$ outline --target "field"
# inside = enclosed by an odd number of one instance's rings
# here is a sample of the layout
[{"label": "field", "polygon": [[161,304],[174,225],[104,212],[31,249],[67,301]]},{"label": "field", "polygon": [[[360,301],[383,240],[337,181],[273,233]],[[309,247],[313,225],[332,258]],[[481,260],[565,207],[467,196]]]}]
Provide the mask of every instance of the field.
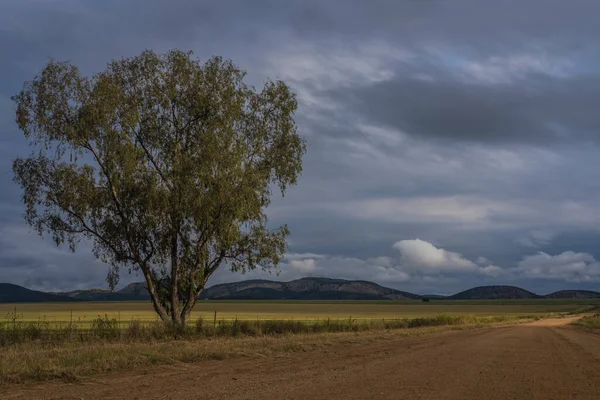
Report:
[{"label": "field", "polygon": [[[427,303],[415,301],[203,301],[198,303],[193,312],[191,322],[201,318],[207,321],[222,321],[243,320],[252,321],[276,320],[319,321],[325,319],[339,319],[372,320],[429,317],[442,315],[483,317],[490,316],[506,316],[510,317],[543,315],[572,312],[593,304],[600,306],[600,299],[588,300],[542,300],[482,301],[434,301]],[[31,322],[42,320],[57,326],[73,322],[78,325],[86,325],[100,316],[117,320],[121,324],[127,324],[133,320],[144,322],[155,321],[157,317],[152,308],[150,302],[79,302],[77,303],[36,303],[0,304],[0,322],[10,320],[16,316],[19,321]]]},{"label": "field", "polygon": [[[493,327],[442,327],[270,337],[244,337],[235,339],[187,340],[141,343],[114,342],[74,344],[68,346],[48,347],[32,344],[7,348],[0,355],[0,397],[8,399],[130,399],[133,395],[145,399],[280,399],[284,393],[287,399],[371,398],[386,399],[508,399],[564,399],[571,398],[595,400],[600,398],[600,376],[597,371],[600,354],[600,335],[589,334],[564,326],[579,316],[559,319],[544,319],[531,323]],[[14,385],[19,381],[57,379],[33,385]]]},{"label": "field", "polygon": [[[520,326],[535,321],[546,324],[549,316],[570,317],[555,319],[560,325],[578,319],[575,314],[587,311],[590,317],[584,322],[589,325],[598,321],[588,312],[600,305],[600,300],[528,300],[522,301],[433,301],[427,303],[414,301],[202,301],[195,309],[190,326],[184,331],[173,332],[158,322],[149,302],[108,302],[0,304],[0,386],[35,381],[77,381],[87,376],[117,372],[126,382],[96,386],[95,392],[68,392],[86,390],[79,386],[59,388],[49,398],[120,398],[120,394],[104,391],[115,385],[130,386],[151,368],[181,368],[193,375],[205,371],[204,366],[211,365],[221,370],[216,377],[226,379],[240,362],[263,363],[266,372],[280,357],[294,357],[293,365],[306,365],[305,372],[312,374],[314,365],[324,362],[323,355],[329,352],[340,353],[338,368],[345,368],[346,357],[357,357],[371,363],[376,361],[371,352],[379,352],[399,368],[398,359],[406,356],[402,346],[424,343],[425,356],[437,361],[437,339],[426,337],[460,332],[450,347],[463,364],[473,360],[460,355],[466,339],[481,340],[480,352],[492,351],[489,356],[493,358],[504,354],[518,335],[518,342],[529,340],[524,347],[537,345],[535,337],[541,333],[541,338],[554,346],[565,343],[556,342],[556,337],[539,330],[512,330],[506,335],[487,334],[483,336],[467,333],[498,327]],[[162,398],[163,391],[150,380],[143,387],[153,388],[146,398]],[[26,390],[16,398],[45,398]],[[214,385],[200,392],[211,399],[211,390],[222,390]],[[287,391],[287,382],[277,381],[274,386]],[[498,337],[509,347],[495,348]],[[178,398],[198,398],[186,393],[179,393]],[[250,379],[269,380],[266,375],[261,375]],[[359,398],[373,397],[363,392]],[[220,359],[226,364],[213,364]],[[508,365],[512,362],[508,357],[504,362]],[[328,366],[319,374],[327,374]],[[259,399],[262,390],[255,392]],[[140,386],[135,392],[146,390]],[[326,383],[321,388],[329,391]],[[236,389],[225,385],[225,390]],[[297,389],[302,394],[306,387]],[[358,370],[351,373],[361,376]]]}]

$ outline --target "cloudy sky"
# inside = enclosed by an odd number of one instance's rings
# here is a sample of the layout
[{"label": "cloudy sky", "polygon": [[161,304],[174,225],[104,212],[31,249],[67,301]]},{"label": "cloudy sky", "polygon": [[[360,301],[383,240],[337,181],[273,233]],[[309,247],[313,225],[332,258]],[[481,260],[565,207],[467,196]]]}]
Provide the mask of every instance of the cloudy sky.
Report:
[{"label": "cloudy sky", "polygon": [[[266,78],[285,80],[299,96],[297,123],[309,146],[300,183],[282,199],[276,199],[268,212],[273,224],[287,223],[292,231],[288,256],[278,275],[254,272],[243,277],[221,269],[209,283],[260,277],[287,280],[306,275],[372,280],[387,286],[415,292],[450,293],[480,284],[515,284],[543,294],[561,288],[600,289],[600,119],[600,1],[528,0],[503,1],[459,0],[250,0],[171,0],[90,1],[72,0],[3,0],[0,7],[0,279],[38,289],[67,289],[105,285],[106,268],[84,246],[74,255],[33,234],[21,218],[20,188],[12,182],[11,159],[29,152],[25,141],[16,127],[11,97],[52,58],[74,62],[88,75],[101,70],[113,58],[133,56],[148,48],[161,52],[174,47],[193,51],[202,59],[219,54],[248,71],[248,82],[260,87]],[[123,284],[140,278],[124,276]]]}]

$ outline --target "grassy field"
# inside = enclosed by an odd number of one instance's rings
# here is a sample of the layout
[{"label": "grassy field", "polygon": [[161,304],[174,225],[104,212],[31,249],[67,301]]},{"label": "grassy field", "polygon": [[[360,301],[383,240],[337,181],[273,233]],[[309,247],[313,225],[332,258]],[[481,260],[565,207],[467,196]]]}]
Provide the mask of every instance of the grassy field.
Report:
[{"label": "grassy field", "polygon": [[[150,304],[145,302],[59,303],[0,304],[0,384],[60,378],[69,380],[94,373],[147,367],[151,365],[185,363],[201,360],[244,356],[250,353],[265,354],[320,348],[334,342],[365,342],[387,338],[420,335],[450,329],[470,329],[497,324],[512,324],[546,317],[590,310],[590,306],[600,306],[600,301],[535,300],[500,302],[440,302],[314,301],[204,301],[198,304],[189,327],[174,336],[164,325],[157,322]],[[213,323],[215,310],[218,319]]]},{"label": "grassy field", "polygon": [[184,363],[195,363],[204,360],[218,360],[254,356],[266,357],[280,354],[302,352],[319,349],[326,349],[330,346],[343,343],[344,345],[365,344],[380,340],[387,340],[428,335],[448,330],[465,330],[480,327],[474,324],[458,326],[440,326],[417,328],[352,332],[303,334],[279,336],[238,337],[234,338],[224,337],[159,341],[100,341],[54,345],[31,342],[8,347],[0,348],[0,399],[4,389],[10,391],[8,384],[57,379],[73,383],[82,377],[105,372],[143,370],[158,365],[180,365]]},{"label": "grassy field", "polygon": [[[192,315],[192,321],[202,318],[207,321],[213,321],[215,314],[218,321],[245,320],[299,320],[346,319],[351,318],[360,320],[428,317],[440,315],[467,316],[500,316],[545,315],[551,313],[563,313],[573,311],[594,304],[600,306],[600,299],[588,300],[543,300],[485,301],[434,301],[427,303],[415,301],[202,301],[197,304]],[[61,324],[72,322],[79,324],[89,323],[99,316],[113,318],[125,324],[133,320],[146,321],[153,321],[157,318],[149,302],[80,302],[76,303],[38,303],[0,304],[0,322],[13,318],[15,312],[19,321],[37,321],[41,319],[51,323]]]},{"label": "grassy field", "polygon": [[25,336],[32,332],[26,327],[5,331],[9,340],[12,334],[17,334],[17,341],[11,344],[0,345],[0,389],[4,384],[38,380],[59,379],[72,382],[84,376],[101,372],[142,369],[155,365],[192,363],[203,360],[243,357],[251,355],[267,356],[279,353],[302,352],[326,347],[336,343],[345,345],[425,335],[448,330],[462,330],[521,323],[538,319],[535,317],[467,317],[439,316],[408,319],[359,321],[353,320],[324,321],[316,323],[309,323],[298,321],[240,321],[204,326],[194,326],[181,336],[174,337],[164,331],[157,336],[158,324],[141,325],[133,322],[126,329],[98,328],[90,335],[81,336],[77,333],[48,340],[43,338],[28,340]]}]

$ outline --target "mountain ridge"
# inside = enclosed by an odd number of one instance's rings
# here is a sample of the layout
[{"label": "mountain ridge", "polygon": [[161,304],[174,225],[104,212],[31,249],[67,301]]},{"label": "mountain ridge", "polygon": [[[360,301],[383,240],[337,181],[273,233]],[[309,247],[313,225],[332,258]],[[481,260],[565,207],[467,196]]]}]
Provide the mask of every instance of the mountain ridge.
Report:
[{"label": "mountain ridge", "polygon": [[39,302],[57,302],[78,301],[75,299],[67,296],[32,290],[26,288],[21,286],[9,283],[0,283],[0,303],[16,303]]},{"label": "mountain ridge", "polygon": [[215,299],[230,300],[237,299],[244,300],[268,298],[272,299],[293,300],[305,299],[307,300],[338,299],[380,300],[386,299],[395,300],[417,300],[423,297],[415,294],[385,287],[372,282],[357,280],[347,280],[315,277],[317,278],[303,278],[287,282],[281,282],[265,280],[253,280],[215,285],[203,291],[200,297],[204,299]]},{"label": "mountain ridge", "polygon": [[[539,299],[545,298],[554,299],[581,299],[600,298],[600,292],[588,290],[560,290],[543,296],[515,286],[502,285],[478,286],[449,296],[435,295],[422,295],[385,287],[370,281],[337,279],[318,277],[308,277],[285,282],[257,279],[213,285],[202,292],[199,298],[207,300],[422,300],[480,300]],[[112,292],[106,289],[85,289],[66,292],[43,292],[31,290],[14,284],[0,283],[0,303],[25,302],[100,301],[138,301],[151,299],[143,282],[134,282],[117,291]]]}]

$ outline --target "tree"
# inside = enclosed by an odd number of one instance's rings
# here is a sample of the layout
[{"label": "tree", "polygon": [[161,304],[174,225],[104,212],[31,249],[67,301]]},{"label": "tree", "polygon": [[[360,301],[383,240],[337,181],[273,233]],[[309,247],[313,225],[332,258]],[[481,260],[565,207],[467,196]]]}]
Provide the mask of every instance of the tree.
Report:
[{"label": "tree", "polygon": [[77,67],[68,63],[50,61],[38,76],[25,84],[23,90],[11,99],[16,103],[16,121],[34,150],[28,158],[16,158],[13,164],[14,179],[22,187],[26,221],[41,235],[49,234],[57,245],[67,244],[73,252],[83,238],[92,242],[94,255],[110,266],[107,280],[111,288],[116,287],[121,269],[141,271],[156,311],[163,321],[179,326],[185,325],[194,306],[209,277],[224,263],[234,271],[274,267],[280,262],[286,247],[287,225],[275,230],[268,229],[265,212],[274,189],[284,194],[287,187],[297,183],[306,147],[298,132],[293,118],[297,105],[295,96],[282,81],[268,81],[260,92],[242,82],[246,74],[231,62],[215,57],[202,64],[189,52],[174,50],[164,54],[145,51],[137,57],[112,61],[105,70],[89,78],[81,75]]}]

